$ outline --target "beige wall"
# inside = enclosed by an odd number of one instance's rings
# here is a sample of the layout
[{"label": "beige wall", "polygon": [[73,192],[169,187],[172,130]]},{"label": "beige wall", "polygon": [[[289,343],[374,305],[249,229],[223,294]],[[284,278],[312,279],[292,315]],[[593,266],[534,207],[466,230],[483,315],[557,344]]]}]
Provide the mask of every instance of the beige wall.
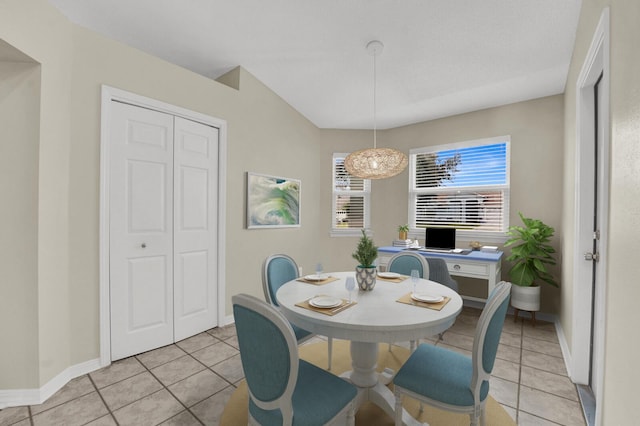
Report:
[{"label": "beige wall", "polygon": [[[2,275],[0,282],[0,333],[2,340],[14,342],[12,346],[4,345],[0,353],[0,366],[19,366],[3,371],[3,378],[11,386],[24,382],[38,384],[38,369],[30,368],[38,362],[38,311],[37,307],[38,281],[38,167],[40,84],[40,67],[29,58],[0,42],[0,58],[7,59],[0,62],[0,168],[2,175],[0,182],[0,268]],[[16,329],[15,323],[22,326]]]},{"label": "beige wall", "polygon": [[[565,110],[565,198],[563,220],[566,230],[562,246],[567,258],[574,255],[573,250],[574,237],[573,232],[575,173],[574,165],[576,125],[576,81],[583,64],[603,8],[610,6],[611,56],[611,97],[610,102],[611,138],[610,157],[609,244],[606,286],[606,326],[604,372],[604,398],[602,408],[602,425],[621,425],[633,423],[635,416],[636,390],[640,375],[636,367],[640,344],[637,338],[633,338],[636,324],[640,321],[636,302],[640,297],[640,288],[637,284],[640,267],[635,257],[640,225],[640,56],[638,52],[640,3],[635,0],[583,0],[573,57],[566,87]],[[571,321],[573,313],[571,303],[573,272],[571,262],[563,264],[564,291],[561,322],[571,342]]]},{"label": "beige wall", "polygon": [[[7,175],[8,169],[2,169],[2,180],[8,179],[15,183],[18,190],[22,190],[37,198],[36,217],[37,246],[26,255],[26,261],[34,270],[37,281],[36,289],[22,305],[14,308],[37,314],[31,319],[38,322],[36,332],[31,338],[37,340],[37,364],[30,363],[32,356],[20,360],[15,364],[1,366],[0,380],[6,380],[16,387],[29,388],[44,383],[69,366],[68,239],[68,213],[67,206],[68,194],[69,116],[71,45],[71,29],[67,21],[43,2],[3,1],[0,5],[0,39],[42,65],[39,80],[39,115],[34,116],[31,125],[35,127],[32,137],[38,137],[37,151],[30,151],[28,161],[38,167],[36,178],[37,190],[34,194],[33,181],[17,182],[14,176]],[[16,327],[17,321],[0,324],[4,346],[17,346],[22,341],[20,326]],[[0,280],[9,292],[9,286],[33,285],[28,276],[22,275],[23,280],[16,282],[8,281],[3,269]],[[19,228],[33,226],[33,215],[26,215],[12,223],[4,225]],[[15,372],[29,370],[29,374],[24,377],[16,377]],[[4,249],[14,243],[3,239],[1,244]]]},{"label": "beige wall", "polygon": [[[522,211],[525,215],[541,219],[557,229],[553,243],[557,249],[563,231],[561,222],[562,192],[563,95],[558,95],[460,115],[378,132],[378,146],[392,146],[406,153],[415,148],[504,135],[511,135],[511,190],[510,223],[520,223],[517,212]],[[374,233],[374,241],[378,246],[391,245],[392,240],[397,237],[397,226],[408,222],[408,169],[395,177],[372,182],[372,226]],[[372,146],[372,131],[322,131],[323,160],[328,164],[323,179],[330,181],[330,161],[332,152],[343,152]],[[328,247],[333,256],[331,266],[355,267],[354,261],[348,255],[355,249],[357,238],[330,238]],[[542,298],[542,312],[557,313],[560,305],[559,290],[545,285]],[[326,188],[323,197],[327,210],[331,208],[331,188]],[[483,281],[475,281],[469,285],[483,285]],[[503,273],[504,278],[508,279],[507,273]],[[327,233],[330,224],[326,223]]]}]

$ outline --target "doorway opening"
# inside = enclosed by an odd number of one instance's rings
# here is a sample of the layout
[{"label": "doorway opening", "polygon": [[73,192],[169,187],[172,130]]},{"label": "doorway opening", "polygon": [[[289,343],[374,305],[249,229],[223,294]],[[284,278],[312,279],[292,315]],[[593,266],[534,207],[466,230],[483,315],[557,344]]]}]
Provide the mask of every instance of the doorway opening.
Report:
[{"label": "doorway opening", "polygon": [[609,56],[609,10],[604,8],[590,48],[577,81],[576,117],[577,121],[576,156],[576,220],[574,254],[572,367],[571,378],[577,384],[586,419],[589,425],[600,424],[604,357],[605,310],[608,227],[609,173]]}]

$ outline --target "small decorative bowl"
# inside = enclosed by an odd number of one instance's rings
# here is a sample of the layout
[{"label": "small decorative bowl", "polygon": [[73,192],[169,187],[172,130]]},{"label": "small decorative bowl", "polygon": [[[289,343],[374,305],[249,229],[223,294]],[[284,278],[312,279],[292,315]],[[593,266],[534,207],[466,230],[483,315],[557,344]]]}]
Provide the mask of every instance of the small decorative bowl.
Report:
[{"label": "small decorative bowl", "polygon": [[469,247],[473,250],[480,250],[482,246],[482,244],[478,241],[472,241],[469,243]]}]

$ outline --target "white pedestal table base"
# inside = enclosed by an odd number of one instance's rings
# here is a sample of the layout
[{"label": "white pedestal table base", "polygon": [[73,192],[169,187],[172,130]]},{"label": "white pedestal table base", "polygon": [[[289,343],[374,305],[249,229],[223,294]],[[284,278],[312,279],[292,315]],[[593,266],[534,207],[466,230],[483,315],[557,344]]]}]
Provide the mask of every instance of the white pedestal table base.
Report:
[{"label": "white pedestal table base", "polygon": [[[382,374],[376,371],[379,347],[377,343],[355,342],[351,342],[352,371],[345,372],[340,376],[348,380],[358,388],[357,409],[366,401],[370,401],[380,407],[388,415],[395,420],[395,397],[391,391],[386,385],[391,382],[394,372],[386,369]],[[427,425],[419,422],[403,409],[403,415],[402,417],[404,425]]]}]

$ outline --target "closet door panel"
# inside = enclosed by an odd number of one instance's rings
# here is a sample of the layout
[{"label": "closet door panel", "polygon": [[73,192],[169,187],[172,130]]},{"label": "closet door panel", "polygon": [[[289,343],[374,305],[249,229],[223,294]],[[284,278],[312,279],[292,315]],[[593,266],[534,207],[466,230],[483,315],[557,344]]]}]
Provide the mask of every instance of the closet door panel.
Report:
[{"label": "closet door panel", "polygon": [[110,156],[110,209],[109,252],[111,339],[112,361],[172,343],[174,335],[173,270],[173,116],[112,101]]},{"label": "closet door panel", "polygon": [[175,147],[174,151],[175,177],[175,196],[174,213],[175,217],[174,244],[175,268],[174,272],[175,322],[175,340],[180,340],[213,327],[217,325],[217,221],[217,201],[218,129],[188,120],[175,117]]}]

